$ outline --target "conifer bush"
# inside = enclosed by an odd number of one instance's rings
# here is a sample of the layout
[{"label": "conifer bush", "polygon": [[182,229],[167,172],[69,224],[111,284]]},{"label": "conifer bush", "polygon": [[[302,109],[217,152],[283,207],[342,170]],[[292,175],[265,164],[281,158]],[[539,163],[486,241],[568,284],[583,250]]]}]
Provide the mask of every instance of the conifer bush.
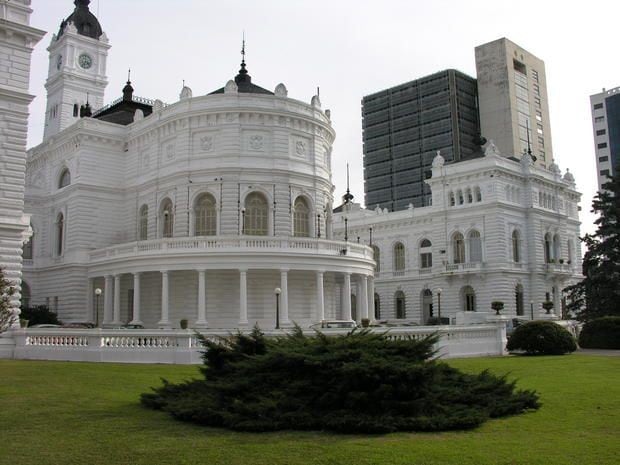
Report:
[{"label": "conifer bush", "polygon": [[341,433],[385,433],[397,431],[433,431],[475,428],[490,418],[516,414],[539,407],[537,395],[531,391],[516,391],[514,383],[485,371],[477,375],[466,374],[441,362],[431,360],[438,337],[393,339],[387,334],[374,333],[367,330],[355,330],[346,335],[328,336],[319,332],[314,336],[305,336],[299,327],[281,338],[267,338],[256,328],[249,334],[239,333],[215,342],[201,337],[204,346],[202,374],[204,378],[173,385],[163,379],[163,385],[141,396],[142,405],[168,412],[178,419],[210,426],[258,432],[288,429],[299,430],[328,430]]},{"label": "conifer bush", "polygon": [[606,316],[608,317],[597,318],[586,323],[579,334],[579,345],[583,348],[610,349],[620,349],[620,316]]},{"label": "conifer bush", "polygon": [[508,340],[507,347],[507,351],[522,351],[529,355],[560,355],[576,351],[577,346],[574,337],[564,328],[554,322],[546,321],[531,321],[517,327]]}]

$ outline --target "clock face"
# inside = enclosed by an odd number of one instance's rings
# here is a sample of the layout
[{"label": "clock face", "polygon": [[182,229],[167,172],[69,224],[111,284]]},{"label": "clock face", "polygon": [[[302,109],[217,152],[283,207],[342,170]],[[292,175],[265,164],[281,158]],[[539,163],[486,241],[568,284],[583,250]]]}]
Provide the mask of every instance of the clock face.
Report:
[{"label": "clock face", "polygon": [[59,55],[57,58],[56,64],[56,68],[59,70],[61,68],[63,59],[62,55]]},{"label": "clock face", "polygon": [[84,53],[79,56],[78,61],[79,65],[84,69],[89,69],[92,65],[92,59],[89,55]]}]

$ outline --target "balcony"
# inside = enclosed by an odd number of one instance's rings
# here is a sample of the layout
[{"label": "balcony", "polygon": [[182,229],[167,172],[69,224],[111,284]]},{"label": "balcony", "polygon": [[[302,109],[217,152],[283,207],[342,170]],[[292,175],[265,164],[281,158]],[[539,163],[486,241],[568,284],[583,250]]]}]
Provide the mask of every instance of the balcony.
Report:
[{"label": "balcony", "polygon": [[479,262],[473,262],[469,263],[445,264],[445,270],[441,272],[444,275],[460,274],[469,273],[477,273],[481,271],[483,267],[483,263]]},{"label": "balcony", "polygon": [[561,275],[568,276],[574,273],[573,264],[550,263],[546,263],[542,265],[542,271],[543,271],[549,274]]}]

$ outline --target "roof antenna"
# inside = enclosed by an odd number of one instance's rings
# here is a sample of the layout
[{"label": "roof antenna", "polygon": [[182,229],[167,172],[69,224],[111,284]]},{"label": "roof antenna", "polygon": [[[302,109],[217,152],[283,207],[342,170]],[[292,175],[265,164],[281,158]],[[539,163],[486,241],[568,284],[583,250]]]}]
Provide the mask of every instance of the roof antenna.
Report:
[{"label": "roof antenna", "polygon": [[128,75],[127,82],[128,84],[131,83],[130,77],[131,75],[131,70],[129,67],[128,71]]},{"label": "roof antenna", "polygon": [[527,153],[531,158],[533,162],[536,162],[537,158],[532,154],[530,139],[529,119],[528,117],[526,120],[527,145]]},{"label": "roof antenna", "polygon": [[246,65],[245,64],[245,33],[243,30],[242,35],[242,48],[241,52],[242,58],[242,66]]},{"label": "roof antenna", "polygon": [[321,97],[320,96],[320,88],[321,87],[317,86],[317,96]]},{"label": "roof antenna", "polygon": [[346,193],[343,197],[344,203],[347,204],[351,203],[354,197],[350,192],[349,183],[349,163],[347,163],[347,188]]}]

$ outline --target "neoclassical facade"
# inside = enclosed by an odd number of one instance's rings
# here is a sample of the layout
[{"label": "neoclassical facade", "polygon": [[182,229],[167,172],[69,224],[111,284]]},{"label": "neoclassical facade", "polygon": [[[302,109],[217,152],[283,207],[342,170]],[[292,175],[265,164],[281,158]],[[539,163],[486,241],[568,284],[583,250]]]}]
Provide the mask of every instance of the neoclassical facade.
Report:
[{"label": "neoclassical facade", "polygon": [[432,205],[395,212],[388,212],[379,208],[366,210],[353,203],[346,205],[334,217],[334,233],[337,238],[372,246],[376,262],[374,303],[376,319],[424,324],[432,317],[441,317],[444,322],[458,323],[475,320],[473,313],[491,312],[491,301],[504,301],[504,314],[526,318],[538,318],[543,312],[542,301],[553,300],[555,313],[559,315],[565,303],[562,291],[566,286],[582,278],[578,210],[580,195],[576,190],[574,177],[568,171],[562,176],[558,166],[552,162],[548,170],[534,165],[527,152],[518,158],[502,156],[490,141],[483,156],[462,162],[446,164],[439,153],[434,159],[431,178],[426,181],[432,190]]}]

